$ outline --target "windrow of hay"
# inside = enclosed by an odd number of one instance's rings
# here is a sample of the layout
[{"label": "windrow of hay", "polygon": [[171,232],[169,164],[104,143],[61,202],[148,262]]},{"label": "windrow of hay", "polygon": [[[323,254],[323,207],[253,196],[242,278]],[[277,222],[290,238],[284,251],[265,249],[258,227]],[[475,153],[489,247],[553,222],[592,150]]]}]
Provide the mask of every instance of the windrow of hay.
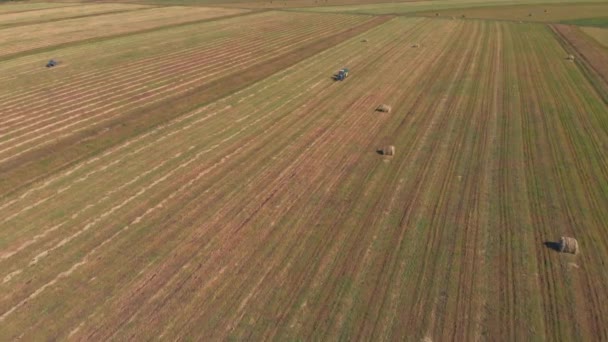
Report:
[{"label": "windrow of hay", "polygon": [[377,111],[389,113],[391,110],[392,109],[391,106],[384,104],[382,104],[376,108]]},{"label": "windrow of hay", "polygon": [[560,252],[566,253],[577,254],[579,250],[578,243],[576,239],[569,237],[561,237],[560,239],[559,248]]}]

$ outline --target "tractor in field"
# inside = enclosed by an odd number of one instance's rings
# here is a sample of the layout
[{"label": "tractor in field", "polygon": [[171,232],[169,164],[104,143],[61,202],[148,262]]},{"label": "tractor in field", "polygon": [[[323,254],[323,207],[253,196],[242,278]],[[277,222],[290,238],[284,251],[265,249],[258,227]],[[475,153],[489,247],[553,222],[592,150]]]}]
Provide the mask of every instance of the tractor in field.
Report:
[{"label": "tractor in field", "polygon": [[347,68],[342,68],[342,69],[338,71],[338,73],[334,75],[334,80],[339,81],[341,81],[348,77],[349,73],[349,69]]},{"label": "tractor in field", "polygon": [[56,66],[58,64],[56,60],[52,59],[47,62],[46,67],[49,68]]}]

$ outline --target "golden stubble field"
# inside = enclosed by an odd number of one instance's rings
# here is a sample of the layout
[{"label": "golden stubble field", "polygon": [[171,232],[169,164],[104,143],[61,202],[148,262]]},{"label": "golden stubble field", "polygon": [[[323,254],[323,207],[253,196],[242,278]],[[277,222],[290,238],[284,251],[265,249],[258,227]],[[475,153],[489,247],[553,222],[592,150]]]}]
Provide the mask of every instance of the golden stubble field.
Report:
[{"label": "golden stubble field", "polygon": [[[608,109],[605,84],[585,49],[566,30],[542,24],[282,12],[257,13],[125,35],[79,45],[22,48],[24,54],[6,59],[1,67],[0,96],[5,103],[0,118],[0,335],[9,340],[64,339],[84,340],[174,338],[197,339],[292,339],[441,340],[504,339],[591,340],[608,338],[608,274],[605,263],[608,252]],[[562,236],[577,237],[582,253],[568,256],[548,247]],[[344,82],[332,81],[331,75],[344,65],[352,71]],[[42,66],[50,53],[64,63],[48,71]],[[376,150],[394,144],[395,156],[381,156]],[[74,149],[65,142],[78,134],[77,144],[90,149]],[[16,168],[45,170],[28,174],[10,173]],[[381,103],[393,107],[389,114],[375,111]],[[207,97],[206,89],[215,89],[217,97]],[[115,114],[118,123],[105,124]]]}]

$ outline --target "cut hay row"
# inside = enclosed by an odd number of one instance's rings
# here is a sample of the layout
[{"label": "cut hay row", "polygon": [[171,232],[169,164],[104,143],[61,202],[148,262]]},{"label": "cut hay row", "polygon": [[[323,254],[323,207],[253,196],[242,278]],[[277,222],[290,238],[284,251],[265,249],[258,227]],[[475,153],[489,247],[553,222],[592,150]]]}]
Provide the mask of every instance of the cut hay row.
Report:
[{"label": "cut hay row", "polygon": [[[28,127],[24,134],[11,137],[5,135],[3,140],[0,144],[6,146],[0,153],[6,153],[11,152],[9,158],[17,157],[21,152],[15,153],[15,149],[48,136],[54,139],[58,137],[51,134],[70,129],[70,134],[75,133],[74,126],[81,123],[90,121],[98,117],[103,117],[103,121],[93,121],[94,125],[114,118],[107,113],[118,113],[114,115],[121,115],[128,105],[130,110],[153,103],[189,90],[198,86],[195,82],[208,79],[222,72],[224,74],[230,71],[231,64],[236,69],[262,61],[268,57],[262,56],[242,62],[237,60],[233,63],[224,61],[223,68],[219,71],[200,76],[196,78],[179,83],[171,88],[168,88],[172,84],[162,85],[156,88],[157,93],[153,93],[151,89],[144,93],[138,95],[136,99],[132,98],[131,102],[127,104],[118,105],[112,102],[108,103],[112,96],[97,100],[99,101],[103,100],[103,105],[94,107],[96,111],[91,115],[84,116],[81,114],[70,115],[70,111],[60,113],[67,117],[59,121],[57,115],[53,119],[49,124],[41,128],[31,129]],[[303,44],[308,40],[313,40],[312,36],[289,45],[284,44],[271,53],[275,54],[288,51],[296,46]],[[82,106],[74,109],[71,111],[81,110],[87,106],[91,107],[95,104],[83,102]],[[19,127],[13,129],[10,133],[11,135],[19,133]],[[167,88],[163,96],[158,91],[163,88]],[[200,74],[200,70],[193,70],[194,75]],[[37,121],[34,125],[44,124],[44,121]],[[30,150],[41,145],[39,144],[32,147],[25,149]],[[24,137],[35,135],[32,138],[23,140]],[[115,91],[119,88],[112,88],[111,91]],[[50,114],[44,113],[43,116],[47,116]],[[134,106],[141,103],[138,107]],[[44,133],[40,130],[45,129]],[[178,92],[177,88],[181,88]]]},{"label": "cut hay row", "polygon": [[[315,28],[295,26],[290,30],[284,30],[282,34],[272,39],[251,39],[259,37],[260,33],[253,27],[250,33],[242,35],[235,32],[225,39],[218,42],[211,42],[191,49],[181,50],[177,53],[171,53],[166,55],[134,61],[109,70],[97,71],[97,75],[93,75],[89,72],[76,74],[79,76],[52,85],[53,91],[59,94],[70,94],[70,90],[85,90],[97,85],[102,85],[110,79],[113,84],[128,80],[137,82],[140,77],[147,76],[159,78],[155,73],[161,75],[166,74],[175,76],[176,68],[200,68],[202,62],[206,68],[221,59],[228,57],[239,57],[237,52],[254,48],[261,49],[278,46],[293,41],[322,32],[331,32],[342,27],[346,28],[360,21],[355,17],[351,17],[317,23]],[[11,98],[5,99],[7,106],[6,117],[17,108],[25,106],[23,102],[27,99],[38,100],[48,91],[48,85],[36,92],[26,89],[21,93],[17,93]],[[27,110],[35,108],[28,101]],[[185,77],[180,71],[179,77]],[[206,28],[193,27],[197,30]],[[56,101],[63,103],[62,99]]]},{"label": "cut hay row", "polygon": [[21,25],[44,21],[71,18],[69,17],[83,16],[113,12],[141,9],[150,7],[145,5],[127,4],[85,4],[85,5],[65,7],[55,8],[50,8],[14,13],[2,14],[0,11],[0,27],[11,25]]},{"label": "cut hay row", "polygon": [[[68,19],[58,22],[44,23],[4,29],[0,30],[0,56],[4,56],[39,48],[87,39],[107,36],[174,24],[182,23],[241,13],[245,10],[231,9],[188,7],[176,7],[144,9],[126,13],[97,15],[93,21],[89,18]],[[123,25],[126,21],[130,25]]]}]

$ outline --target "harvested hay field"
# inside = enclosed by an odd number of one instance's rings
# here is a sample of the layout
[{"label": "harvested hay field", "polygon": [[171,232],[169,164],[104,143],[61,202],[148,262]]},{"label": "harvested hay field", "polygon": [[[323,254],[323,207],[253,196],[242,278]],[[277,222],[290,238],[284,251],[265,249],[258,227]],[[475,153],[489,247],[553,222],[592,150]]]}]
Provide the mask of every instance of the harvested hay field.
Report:
[{"label": "harvested hay field", "polygon": [[[608,3],[566,3],[562,4],[550,4],[503,6],[484,7],[448,10],[439,12],[440,16],[459,16],[466,13],[466,18],[507,20],[518,21],[549,22],[558,22],[598,16],[603,13],[608,15]],[[420,15],[431,17],[435,16],[435,12],[430,12],[417,13]]]},{"label": "harvested hay field", "polygon": [[587,34],[589,36],[595,39],[595,40],[606,48],[608,48],[608,28],[586,27],[581,27],[580,30]]},{"label": "harvested hay field", "polygon": [[[493,340],[608,340],[608,214],[608,105],[576,45],[545,25],[490,21],[288,13],[276,11],[115,38],[99,46],[85,44],[58,50],[63,61],[98,52],[101,58],[82,66],[76,62],[45,71],[38,70],[39,53],[7,59],[1,66],[0,98],[12,101],[0,120],[15,127],[0,133],[1,154],[0,181],[0,335],[9,340],[139,340],[162,339],[203,340]],[[153,103],[110,126],[83,128],[85,139],[74,145],[92,147],[63,160],[74,144],[53,145],[52,154],[27,154],[18,165],[45,172],[10,174],[16,163],[13,153],[74,134],[72,130],[103,120],[115,107],[128,108],[140,95]],[[584,250],[575,256],[546,247],[547,241],[562,236],[574,236]],[[330,77],[337,65],[350,67],[353,82],[333,82]],[[389,159],[378,156],[377,148],[391,145],[399,152]],[[185,100],[177,92],[195,86],[188,107],[180,107]],[[396,109],[387,116],[375,111],[383,102]],[[247,80],[245,70],[269,70]],[[141,87],[145,93],[110,99]],[[411,49],[411,42],[424,42],[424,49]],[[569,53],[577,56],[575,64],[564,59]],[[95,131],[102,127],[118,137]],[[235,59],[218,56],[224,50]],[[201,96],[216,91],[214,99]]]},{"label": "harvested hay field", "polygon": [[91,17],[68,19],[45,23],[12,27],[0,30],[0,58],[25,52],[29,50],[42,49],[57,45],[76,42],[87,39],[91,39],[147,30],[159,27],[203,20],[223,16],[244,13],[245,10],[234,9],[175,7],[169,7],[144,9],[122,13],[102,14]]},{"label": "harvested hay field", "polygon": [[[384,0],[384,3],[364,3],[348,5],[332,5],[328,6],[303,8],[300,10],[329,13],[350,13],[373,14],[379,15],[384,14],[408,14],[429,12],[434,16],[444,10],[458,10],[459,13],[467,13],[470,9],[474,11],[480,8],[495,8],[491,11],[499,11],[506,6],[520,5],[524,6],[547,3],[547,0],[446,0],[405,1],[388,2]],[[568,3],[584,6],[588,4],[605,3],[605,0],[569,0]],[[524,14],[529,14],[529,11]]]},{"label": "harvested hay field", "polygon": [[95,4],[79,5],[67,7],[49,8],[13,13],[2,13],[0,10],[0,28],[10,26],[24,25],[42,22],[79,17],[91,16],[101,14],[116,12],[130,11],[140,9],[148,8],[150,6],[129,4]]}]

